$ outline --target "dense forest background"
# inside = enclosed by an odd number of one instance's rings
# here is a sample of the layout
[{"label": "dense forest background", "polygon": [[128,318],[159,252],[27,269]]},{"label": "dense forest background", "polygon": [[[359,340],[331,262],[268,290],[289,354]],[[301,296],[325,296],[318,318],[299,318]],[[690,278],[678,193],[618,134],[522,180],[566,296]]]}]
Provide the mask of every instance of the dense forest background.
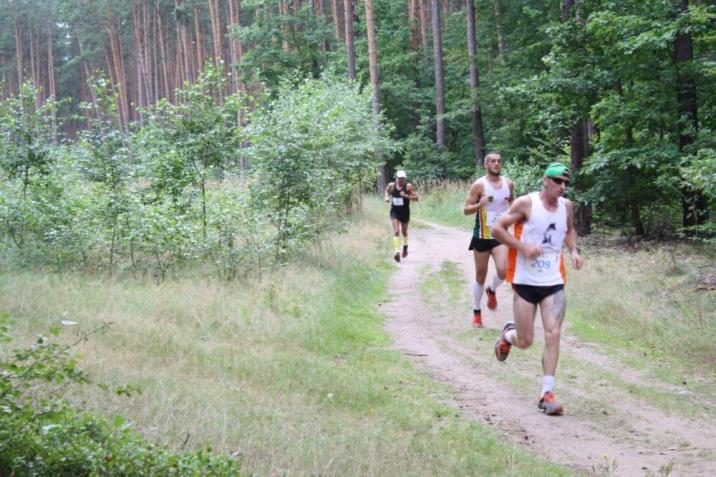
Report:
[{"label": "dense forest background", "polygon": [[[248,473],[285,473],[299,462],[296,473],[481,474],[547,473],[509,447],[494,457],[494,437],[467,425],[434,400],[439,392],[382,348],[386,341],[375,303],[384,302],[388,284],[387,221],[375,197],[345,235],[350,220],[368,191],[381,190],[397,168],[405,168],[424,198],[417,210],[431,220],[464,224],[460,204],[487,151],[498,150],[519,195],[538,188],[544,165],[556,160],[571,164],[573,179],[567,194],[575,201],[577,232],[614,231],[634,237],[684,242],[697,258],[675,259],[673,241],[658,253],[648,247],[595,257],[594,274],[571,290],[582,290],[581,309],[572,314],[613,357],[627,349],[665,373],[684,356],[683,372],[673,372],[673,408],[702,409],[710,378],[691,379],[691,371],[709,373],[713,338],[712,295],[689,290],[713,290],[713,248],[716,231],[716,0],[0,0],[0,266],[5,312],[0,310],[0,465],[1,475],[236,475],[244,465]],[[98,419],[66,401],[64,390],[90,382],[70,352],[96,334],[104,345],[85,347],[94,371],[102,369],[119,397],[142,391],[115,381],[127,377],[146,384],[149,391],[134,415],[142,430],[170,432],[175,452],[141,438],[124,418]],[[464,281],[447,261],[437,280],[432,272],[421,284],[451,296]],[[190,433],[222,445],[218,456],[194,443],[184,452]],[[66,329],[85,324],[66,345],[56,343],[60,323]],[[604,390],[620,389],[632,402],[633,385],[615,377]],[[99,385],[95,402],[105,412],[109,385]],[[650,391],[648,402],[665,402],[663,391]],[[459,299],[441,311],[459,317]],[[590,380],[602,385],[611,369]],[[604,289],[604,270],[615,271]],[[158,426],[143,411],[152,408]]]},{"label": "dense forest background", "polygon": [[[535,187],[542,166],[554,160],[570,162],[575,176],[570,194],[578,205],[578,231],[587,235],[594,224],[618,227],[638,236],[712,238],[716,177],[716,27],[716,7],[713,1],[493,0],[364,0],[134,0],[120,3],[101,0],[6,0],[0,3],[0,92],[3,244],[20,261],[97,264],[113,269],[121,262],[140,269],[144,259],[161,276],[179,260],[208,255],[232,278],[241,260],[281,260],[292,248],[331,229],[332,215],[351,208],[357,190],[383,186],[397,167],[407,168],[413,180],[470,179],[479,171],[486,150],[499,150],[521,194]],[[237,242],[253,248],[237,252]]]}]

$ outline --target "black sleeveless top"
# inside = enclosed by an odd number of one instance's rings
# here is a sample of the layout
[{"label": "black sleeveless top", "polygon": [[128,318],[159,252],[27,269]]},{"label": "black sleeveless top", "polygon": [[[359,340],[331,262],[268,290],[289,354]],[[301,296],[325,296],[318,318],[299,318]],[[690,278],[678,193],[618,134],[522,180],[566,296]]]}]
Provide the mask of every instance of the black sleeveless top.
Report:
[{"label": "black sleeveless top", "polygon": [[[396,206],[391,199],[391,210],[395,210],[397,211],[402,210],[409,209],[410,202],[410,198],[403,197],[403,206]],[[407,192],[407,181],[403,189],[398,189],[397,180],[394,184],[391,194],[393,198],[401,198],[400,193],[403,192]]]}]

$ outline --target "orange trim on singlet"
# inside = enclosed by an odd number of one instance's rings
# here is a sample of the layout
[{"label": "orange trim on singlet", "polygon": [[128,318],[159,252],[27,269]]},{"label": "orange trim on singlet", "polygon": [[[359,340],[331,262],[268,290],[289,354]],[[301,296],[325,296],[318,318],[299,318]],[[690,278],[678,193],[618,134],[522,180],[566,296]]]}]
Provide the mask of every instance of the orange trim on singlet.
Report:
[{"label": "orange trim on singlet", "polygon": [[[508,253],[508,267],[506,277],[506,281],[512,285],[514,278],[516,271],[516,264],[518,251],[514,248],[509,248]],[[559,269],[565,286],[567,282],[567,277],[564,254],[560,254],[560,262]],[[514,236],[517,240],[521,239],[523,224],[518,222],[514,227]]]},{"label": "orange trim on singlet", "polygon": [[562,277],[564,285],[566,285],[567,280],[567,276],[565,262],[563,253],[561,253],[560,256],[560,273]]},{"label": "orange trim on singlet", "polygon": [[[518,253],[517,249],[510,247],[508,251],[508,268],[507,272],[506,279],[508,283],[512,284],[515,276],[516,268],[517,253]],[[514,225],[514,236],[518,241],[521,239],[522,231],[523,226],[521,222]]]}]

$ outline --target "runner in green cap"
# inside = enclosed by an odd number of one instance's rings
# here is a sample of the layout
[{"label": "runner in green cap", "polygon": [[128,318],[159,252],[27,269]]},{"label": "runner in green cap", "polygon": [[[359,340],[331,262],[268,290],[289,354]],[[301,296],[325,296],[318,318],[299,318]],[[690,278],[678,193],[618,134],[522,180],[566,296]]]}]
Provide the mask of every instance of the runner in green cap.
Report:
[{"label": "runner in green cap", "polygon": [[[539,305],[544,331],[544,346],[542,360],[543,371],[542,386],[538,408],[549,415],[562,415],[563,407],[556,399],[552,390],[554,385],[559,355],[560,335],[566,308],[564,287],[566,276],[562,251],[563,243],[569,250],[572,264],[575,269],[580,269],[583,263],[576,241],[576,234],[573,222],[573,204],[563,196],[570,181],[570,170],[561,163],[552,163],[545,169],[542,190],[518,198],[493,227],[492,232],[497,239],[510,247],[507,278],[512,285],[515,293],[513,306],[514,320],[506,323],[500,336],[495,345],[495,353],[498,360],[503,361],[507,358],[512,346],[524,349],[533,344],[534,320]],[[514,237],[507,229],[514,224]]]},{"label": "runner in green cap", "polygon": [[545,171],[544,176],[549,178],[556,177],[564,176],[569,180],[569,171],[566,165],[561,163],[555,162],[548,165]]}]

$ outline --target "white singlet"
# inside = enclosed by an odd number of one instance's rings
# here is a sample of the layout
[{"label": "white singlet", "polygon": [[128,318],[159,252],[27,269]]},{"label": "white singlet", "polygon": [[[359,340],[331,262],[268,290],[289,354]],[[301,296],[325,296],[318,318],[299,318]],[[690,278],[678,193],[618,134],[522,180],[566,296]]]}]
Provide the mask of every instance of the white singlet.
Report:
[{"label": "white singlet", "polygon": [[480,180],[484,188],[484,192],[490,199],[486,206],[478,210],[476,217],[476,221],[473,233],[474,237],[480,239],[493,239],[491,231],[493,226],[499,218],[509,207],[511,194],[507,179],[503,177],[499,188],[494,188],[484,175]]},{"label": "white singlet", "polygon": [[556,211],[548,211],[544,206],[538,192],[529,194],[532,204],[530,218],[526,222],[516,224],[514,230],[515,237],[522,243],[540,245],[544,252],[536,259],[530,259],[515,249],[510,249],[508,260],[508,282],[515,284],[538,286],[551,286],[565,283],[566,274],[562,252],[562,247],[567,231],[567,212],[564,198],[559,197]]}]

